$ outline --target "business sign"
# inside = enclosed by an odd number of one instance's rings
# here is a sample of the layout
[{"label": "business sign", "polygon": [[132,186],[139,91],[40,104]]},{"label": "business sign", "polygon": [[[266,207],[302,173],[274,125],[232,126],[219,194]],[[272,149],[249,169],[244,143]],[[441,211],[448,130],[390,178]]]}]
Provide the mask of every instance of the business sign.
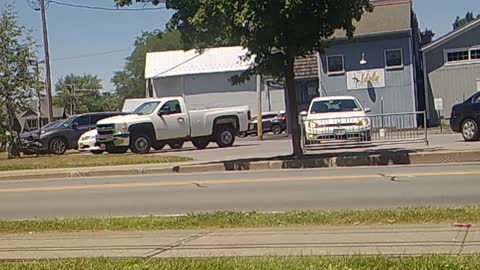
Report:
[{"label": "business sign", "polygon": [[347,72],[347,90],[357,90],[373,88],[383,88],[386,86],[385,79],[385,69],[372,69],[368,70],[356,71]]},{"label": "business sign", "polygon": [[434,101],[435,110],[438,111],[442,111],[444,108],[443,98],[435,98]]}]

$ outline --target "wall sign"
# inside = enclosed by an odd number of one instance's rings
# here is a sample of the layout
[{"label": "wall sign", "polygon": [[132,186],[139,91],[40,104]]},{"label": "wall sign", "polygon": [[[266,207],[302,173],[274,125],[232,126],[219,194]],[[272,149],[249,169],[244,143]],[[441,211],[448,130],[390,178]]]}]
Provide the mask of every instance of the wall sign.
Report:
[{"label": "wall sign", "polygon": [[347,90],[356,90],[367,89],[371,87],[376,88],[383,88],[386,86],[385,79],[385,69],[372,69],[368,70],[355,71],[347,72]]}]

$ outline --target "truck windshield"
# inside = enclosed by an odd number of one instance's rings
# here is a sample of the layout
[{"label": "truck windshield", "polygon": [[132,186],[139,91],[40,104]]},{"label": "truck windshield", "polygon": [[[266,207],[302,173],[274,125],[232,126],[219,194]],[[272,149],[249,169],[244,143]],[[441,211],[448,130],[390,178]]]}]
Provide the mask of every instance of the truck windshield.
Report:
[{"label": "truck windshield", "polygon": [[330,113],[340,112],[344,112],[361,111],[360,107],[355,100],[347,99],[343,99],[341,100],[328,100],[318,101],[314,102],[310,111],[311,114]]},{"label": "truck windshield", "polygon": [[135,114],[146,115],[152,114],[156,108],[157,108],[160,103],[161,102],[148,102],[139,106],[134,112]]}]

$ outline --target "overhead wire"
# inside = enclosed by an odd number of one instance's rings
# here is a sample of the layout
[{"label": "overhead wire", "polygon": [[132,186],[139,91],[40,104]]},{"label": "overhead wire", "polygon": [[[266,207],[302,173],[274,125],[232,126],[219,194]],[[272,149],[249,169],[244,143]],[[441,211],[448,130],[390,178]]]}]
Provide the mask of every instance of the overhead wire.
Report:
[{"label": "overhead wire", "polygon": [[54,0],[49,0],[47,1],[49,4],[53,4],[55,5],[69,7],[74,8],[78,8],[94,10],[107,11],[120,11],[124,12],[133,11],[151,11],[166,10],[166,7],[160,7],[150,8],[146,7],[142,8],[111,8],[98,6],[94,6],[77,4],[62,2]]}]

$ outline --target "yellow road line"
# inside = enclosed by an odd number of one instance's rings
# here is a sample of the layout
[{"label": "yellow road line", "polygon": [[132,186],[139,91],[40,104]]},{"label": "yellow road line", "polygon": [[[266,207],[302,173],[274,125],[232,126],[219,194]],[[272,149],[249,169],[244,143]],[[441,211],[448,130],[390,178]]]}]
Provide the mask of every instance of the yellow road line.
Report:
[{"label": "yellow road line", "polygon": [[241,184],[264,183],[294,182],[311,181],[342,180],[348,180],[371,179],[381,178],[393,176],[397,177],[418,177],[441,176],[453,176],[476,175],[480,175],[480,171],[472,171],[468,172],[441,172],[437,173],[433,172],[405,174],[399,174],[384,176],[379,174],[359,175],[333,176],[313,176],[303,177],[299,176],[295,177],[246,179],[209,180],[189,181],[148,182],[134,183],[93,184],[89,185],[56,186],[50,187],[37,187],[15,188],[10,188],[0,189],[0,193],[40,192],[61,191],[90,190],[113,189],[143,188],[154,187],[172,187],[191,186],[194,184],[205,186]]}]

